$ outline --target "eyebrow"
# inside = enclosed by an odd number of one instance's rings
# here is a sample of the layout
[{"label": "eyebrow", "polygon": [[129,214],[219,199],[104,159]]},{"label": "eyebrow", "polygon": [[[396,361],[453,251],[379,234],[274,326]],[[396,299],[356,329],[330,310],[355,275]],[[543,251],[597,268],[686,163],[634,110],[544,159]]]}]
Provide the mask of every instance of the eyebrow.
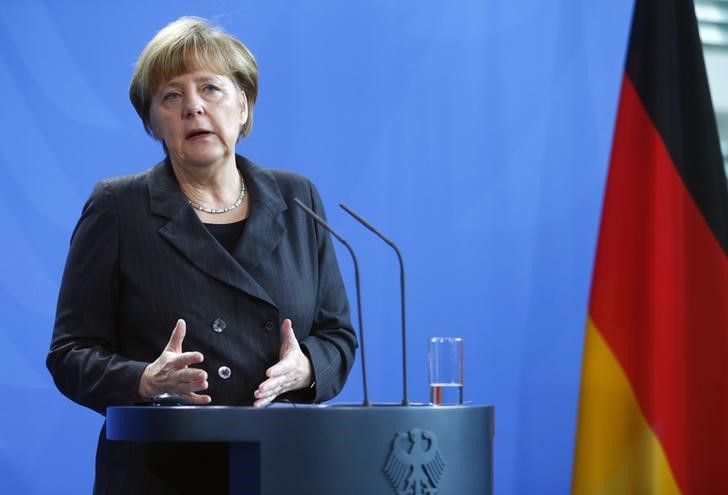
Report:
[{"label": "eyebrow", "polygon": [[[199,77],[194,80],[195,83],[208,82],[219,82],[221,78],[221,75],[214,75],[212,76],[203,76]],[[160,86],[160,88],[166,88],[173,87],[177,88],[183,86],[175,80],[176,78]]]}]

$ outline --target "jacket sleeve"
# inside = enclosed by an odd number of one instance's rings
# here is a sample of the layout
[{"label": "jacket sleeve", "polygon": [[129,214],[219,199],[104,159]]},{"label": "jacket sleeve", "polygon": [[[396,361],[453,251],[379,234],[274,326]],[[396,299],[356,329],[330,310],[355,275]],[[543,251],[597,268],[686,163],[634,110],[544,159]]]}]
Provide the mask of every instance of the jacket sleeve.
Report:
[{"label": "jacket sleeve", "polygon": [[104,182],[97,184],[85,207],[73,234],[61,284],[52,339],[46,363],[58,389],[73,401],[104,414],[107,406],[132,404],[136,400],[140,377],[148,363],[128,359],[116,353],[118,342],[117,316],[119,303],[119,233],[118,212],[110,185]]},{"label": "jacket sleeve", "polygon": [[[345,289],[341,277],[330,235],[324,228],[316,224],[315,228],[319,273],[317,288],[317,301],[312,328],[309,335],[300,341],[303,349],[310,359],[314,373],[313,402],[319,402],[329,400],[339,393],[343,387],[353,364],[357,342],[351,323],[349,305]],[[310,188],[311,209],[320,216],[325,217],[324,207],[316,189],[311,183]]]}]

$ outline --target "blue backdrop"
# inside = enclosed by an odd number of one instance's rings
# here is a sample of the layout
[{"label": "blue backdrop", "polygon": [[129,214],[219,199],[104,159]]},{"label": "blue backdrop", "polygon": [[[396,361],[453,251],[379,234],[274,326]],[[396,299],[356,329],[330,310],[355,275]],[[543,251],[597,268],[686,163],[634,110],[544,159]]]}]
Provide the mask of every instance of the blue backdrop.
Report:
[{"label": "blue backdrop", "polygon": [[[570,480],[584,327],[594,249],[631,10],[631,1],[551,0],[363,1],[248,1],[101,2],[1,1],[0,9],[0,81],[2,113],[0,120],[0,224],[2,228],[0,345],[5,393],[0,434],[0,484],[5,494],[89,493],[92,484],[95,444],[102,417],[68,401],[55,390],[44,364],[52,327],[56,297],[70,235],[93,184],[103,178],[142,170],[161,158],[161,147],[146,136],[126,96],[135,57],[159,28],[182,15],[207,16],[247,43],[260,63],[260,95],[252,134],[237,150],[260,164],[298,171],[316,180],[332,222],[349,238],[361,257],[371,395],[376,402],[400,401],[398,271],[394,255],[336,206],[345,201],[400,243],[408,266],[409,370],[412,399],[426,402],[426,340],[431,335],[458,335],[466,338],[465,399],[496,406],[495,479],[497,493],[567,493]],[[357,364],[339,401],[359,401],[362,387]],[[343,250],[337,252],[350,289],[352,264]]]}]

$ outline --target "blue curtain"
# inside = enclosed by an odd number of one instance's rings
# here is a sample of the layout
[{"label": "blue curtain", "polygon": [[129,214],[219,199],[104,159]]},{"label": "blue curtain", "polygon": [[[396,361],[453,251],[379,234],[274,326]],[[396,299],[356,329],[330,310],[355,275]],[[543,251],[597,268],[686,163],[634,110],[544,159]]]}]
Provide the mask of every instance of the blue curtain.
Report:
[{"label": "blue curtain", "polygon": [[[157,30],[183,14],[207,17],[247,43],[260,65],[260,93],[252,135],[238,145],[238,151],[262,165],[294,170],[310,177],[318,184],[332,224],[348,237],[361,258],[364,312],[372,400],[395,403],[401,400],[398,271],[394,254],[338,208],[339,201],[350,205],[401,244],[408,270],[409,375],[412,400],[427,401],[426,340],[435,335],[465,337],[465,401],[496,405],[495,476],[497,493],[566,493],[569,487],[583,334],[593,257],[632,2],[591,2],[587,0],[338,1],[269,1],[59,2],[30,0],[0,3],[0,171],[0,223],[3,227],[0,262],[0,343],[4,400],[0,438],[0,478],[5,492],[19,494],[91,492],[95,444],[102,418],[60,396],[43,365],[52,329],[57,292],[70,235],[93,184],[103,178],[142,170],[162,158],[161,147],[146,136],[126,94],[135,57]],[[358,363],[338,401],[358,402],[362,391]],[[348,289],[353,289],[352,265],[345,251],[337,251]]]}]

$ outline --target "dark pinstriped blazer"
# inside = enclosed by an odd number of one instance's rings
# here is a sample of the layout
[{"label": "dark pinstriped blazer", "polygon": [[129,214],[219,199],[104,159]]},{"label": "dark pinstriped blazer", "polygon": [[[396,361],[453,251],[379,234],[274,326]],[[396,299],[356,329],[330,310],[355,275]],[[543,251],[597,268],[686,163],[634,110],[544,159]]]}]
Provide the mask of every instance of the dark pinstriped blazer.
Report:
[{"label": "dark pinstriped blazer", "polygon": [[[238,245],[231,256],[204,227],[180,190],[167,160],[140,174],[103,181],[96,186],[74,231],[60,290],[56,319],[47,365],[60,391],[71,399],[103,414],[108,406],[133,404],[137,396],[138,382],[145,366],[161,353],[178,318],[187,320],[187,334],[182,349],[203,352],[205,359],[201,367],[207,371],[212,404],[252,405],[254,391],[265,378],[265,370],[278,360],[281,322],[290,317],[296,335],[313,365],[315,388],[298,395],[317,402],[329,399],[341,390],[353,362],[356,342],[350,321],[349,306],[329,236],[291,202],[295,196],[322,215],[322,203],[312,182],[296,174],[261,168],[239,155],[236,162],[247,181],[251,212]],[[119,474],[119,463],[130,462],[131,457],[144,458],[148,453],[110,448],[102,432],[97,459],[97,492],[114,493],[114,489],[102,490],[98,486],[124,482],[128,466]],[[233,372],[224,380],[217,371],[225,365]]]}]

